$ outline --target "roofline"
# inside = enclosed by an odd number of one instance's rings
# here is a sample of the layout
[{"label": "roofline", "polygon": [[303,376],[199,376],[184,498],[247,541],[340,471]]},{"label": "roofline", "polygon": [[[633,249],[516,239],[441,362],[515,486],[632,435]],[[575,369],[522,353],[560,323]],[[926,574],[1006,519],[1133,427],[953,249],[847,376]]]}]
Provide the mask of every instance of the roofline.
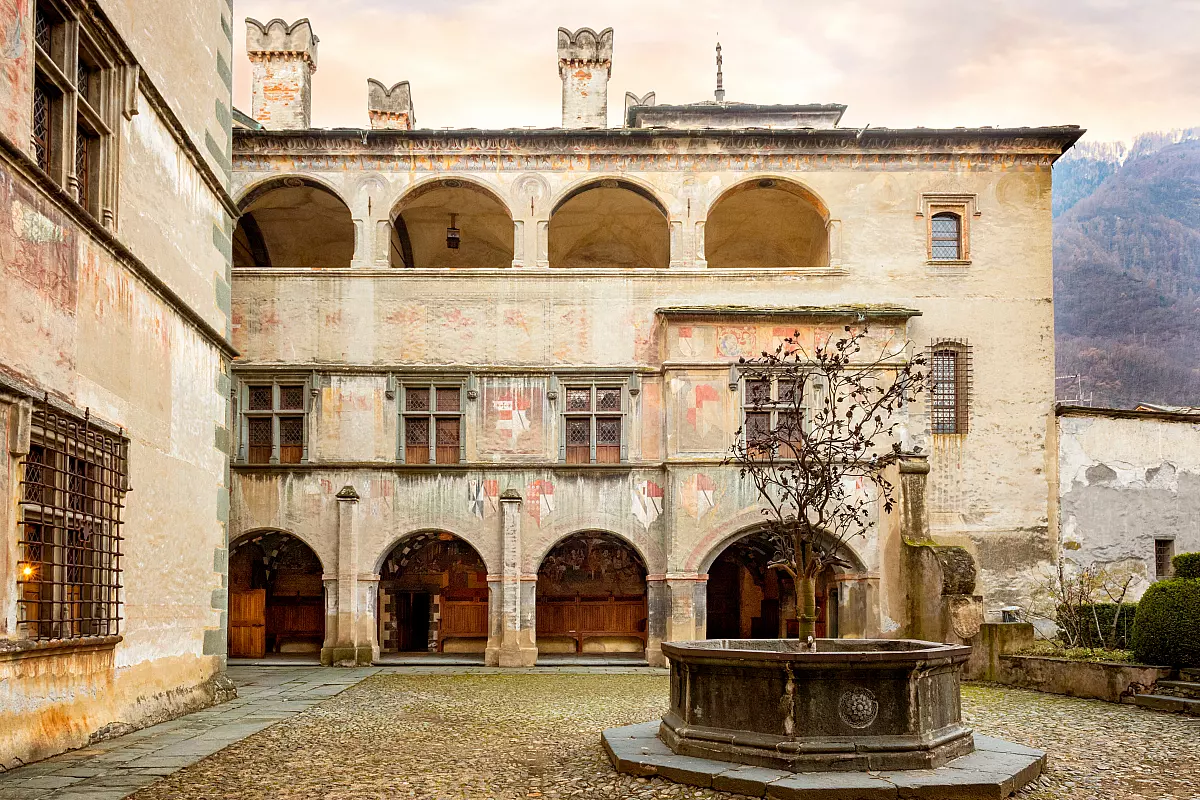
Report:
[{"label": "roofline", "polygon": [[633,105],[626,108],[625,123],[631,129],[637,117],[644,111],[694,112],[702,113],[715,111],[719,113],[726,111],[767,112],[782,114],[808,113],[813,114],[836,113],[835,125],[840,121],[848,106],[841,104],[761,104],[734,102],[711,102],[684,104]]},{"label": "roofline", "polygon": [[459,139],[464,137],[545,139],[566,136],[586,140],[730,139],[754,136],[785,140],[828,139],[853,141],[865,150],[873,143],[898,138],[921,140],[961,140],[965,142],[981,139],[997,141],[1039,138],[1055,141],[1059,154],[1067,152],[1087,131],[1075,125],[1007,128],[978,127],[889,129],[885,128],[739,128],[735,129],[715,128],[518,128],[487,129],[481,128],[394,130],[377,130],[366,128],[318,128],[287,130],[255,130],[234,128],[233,140],[280,138],[332,139],[352,137],[365,143],[369,140]]},{"label": "roofline", "polygon": [[1143,411],[1131,409],[1120,409],[1084,406],[1071,404],[1059,403],[1055,407],[1055,416],[1096,417],[1122,419],[1147,419],[1151,420],[1185,422],[1195,424],[1200,423],[1200,412],[1192,413],[1175,412]]},{"label": "roofline", "polygon": [[761,307],[731,306],[685,306],[661,307],[656,309],[656,314],[667,317],[708,317],[731,316],[762,317],[855,317],[883,319],[908,318],[923,316],[920,310],[900,307],[839,306]]}]

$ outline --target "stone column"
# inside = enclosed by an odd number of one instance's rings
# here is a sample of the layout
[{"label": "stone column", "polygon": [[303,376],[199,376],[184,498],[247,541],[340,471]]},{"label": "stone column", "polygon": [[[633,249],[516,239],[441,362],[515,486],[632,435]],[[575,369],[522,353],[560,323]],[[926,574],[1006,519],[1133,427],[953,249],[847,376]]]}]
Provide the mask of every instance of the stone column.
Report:
[{"label": "stone column", "polygon": [[[665,597],[658,603],[663,612],[661,621],[655,619],[655,611],[651,610],[650,628],[653,633],[656,625],[661,625],[663,632],[661,641],[686,641],[704,638],[706,626],[706,577],[692,572],[666,574],[661,582],[664,586]],[[648,648],[647,659],[653,666],[667,666],[658,647],[658,663],[653,662]],[[653,597],[651,607],[654,608]]]},{"label": "stone column", "polygon": [[536,664],[537,654],[533,598],[534,592],[527,588],[536,584],[523,579],[521,572],[521,549],[520,530],[522,497],[514,490],[510,489],[503,492],[500,498],[502,569],[500,576],[490,578],[491,599],[489,610],[494,615],[484,662],[490,666],[513,667],[527,667]]},{"label": "stone column", "polygon": [[[0,511],[0,531],[15,531],[17,527],[16,515],[21,491],[20,483],[22,474],[18,466],[21,459],[28,455],[30,447],[31,419],[32,406],[30,400],[0,391],[0,452],[5,456],[5,468],[0,471],[0,498],[4,498]],[[19,577],[19,549],[16,535],[5,535],[0,543],[0,641],[17,630],[17,602],[16,581]]]},{"label": "stone column", "polygon": [[669,590],[664,575],[647,575],[647,595],[648,625],[646,649],[646,660],[652,666],[666,666],[666,661],[661,649],[661,644],[667,637],[668,620],[671,611]]},{"label": "stone column", "polygon": [[[333,646],[322,650],[322,663],[340,666],[370,665],[373,657],[373,634],[364,640],[360,638],[361,627],[359,617],[367,610],[363,607],[358,585],[358,550],[356,517],[359,495],[353,486],[347,485],[337,493],[338,509],[338,557],[336,591],[336,632]],[[373,602],[370,606],[372,618],[374,606]]]}]

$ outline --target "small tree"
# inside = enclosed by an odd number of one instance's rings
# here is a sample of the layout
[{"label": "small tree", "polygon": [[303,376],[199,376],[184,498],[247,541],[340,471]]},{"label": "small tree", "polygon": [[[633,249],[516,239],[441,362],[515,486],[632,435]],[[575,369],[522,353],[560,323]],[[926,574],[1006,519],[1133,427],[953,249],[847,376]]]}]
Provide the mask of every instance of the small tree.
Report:
[{"label": "small tree", "polygon": [[850,566],[842,554],[848,540],[864,534],[870,524],[870,508],[877,503],[888,513],[895,505],[894,485],[883,476],[886,469],[900,459],[896,412],[925,388],[924,357],[898,358],[904,348],[893,350],[889,340],[878,353],[864,354],[867,329],[854,332],[848,325],[836,342],[832,335],[810,353],[800,344],[798,332],[758,358],[738,360],[746,390],[746,417],[726,463],[738,464],[742,479],[750,477],[764,506],[762,510],[776,553],[769,566],[790,575],[796,588],[796,610],[801,640],[816,634],[816,579],[827,566]]}]

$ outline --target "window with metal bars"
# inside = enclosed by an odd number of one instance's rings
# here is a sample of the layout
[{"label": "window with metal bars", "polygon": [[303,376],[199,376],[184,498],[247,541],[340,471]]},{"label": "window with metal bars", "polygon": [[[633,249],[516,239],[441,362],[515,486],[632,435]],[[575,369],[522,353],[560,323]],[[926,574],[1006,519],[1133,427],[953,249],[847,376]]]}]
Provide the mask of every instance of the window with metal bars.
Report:
[{"label": "window with metal bars", "polygon": [[929,405],[931,420],[931,432],[936,435],[962,435],[969,431],[969,407],[972,378],[971,349],[965,340],[941,340],[931,343],[927,359],[929,366]]},{"label": "window with metal bars", "polygon": [[756,377],[745,378],[742,382],[743,434],[748,451],[753,457],[766,458],[773,450],[776,458],[795,458],[803,441],[804,409],[793,402],[792,398],[800,388],[788,380],[777,377]]},{"label": "window with metal bars", "polygon": [[117,121],[117,103],[115,97],[117,59],[104,49],[105,37],[85,17],[64,12],[60,0],[36,0],[34,7],[34,79],[31,114],[31,153],[38,165],[60,186],[66,189],[92,215],[111,225],[115,216],[109,202],[113,189],[105,174],[116,165],[109,157],[110,144]]},{"label": "window with metal bars", "polygon": [[1155,576],[1159,579],[1171,578],[1173,572],[1172,560],[1175,553],[1175,543],[1173,539],[1155,539],[1154,544],[1155,566]]},{"label": "window with metal bars", "polygon": [[121,512],[127,487],[128,439],[99,429],[86,413],[83,419],[53,407],[43,400],[34,405],[31,422],[30,449],[21,466],[21,479],[17,585],[18,627],[25,637],[36,640],[69,639],[116,635],[119,631],[121,555]]},{"label": "window with metal bars", "polygon": [[569,464],[606,464],[621,463],[625,458],[623,443],[624,413],[624,395],[621,385],[600,383],[569,385],[565,390],[562,460]]},{"label": "window with metal bars", "polygon": [[937,213],[931,219],[931,249],[932,259],[936,261],[957,261],[962,259],[962,233],[961,218],[955,213]]},{"label": "window with metal bars", "polygon": [[252,464],[298,464],[307,460],[306,435],[306,384],[286,382],[259,383],[246,383],[243,392],[243,405],[245,461]]},{"label": "window with metal bars", "polygon": [[456,464],[464,459],[462,402],[462,386],[437,383],[404,383],[401,411],[401,461],[408,464]]}]

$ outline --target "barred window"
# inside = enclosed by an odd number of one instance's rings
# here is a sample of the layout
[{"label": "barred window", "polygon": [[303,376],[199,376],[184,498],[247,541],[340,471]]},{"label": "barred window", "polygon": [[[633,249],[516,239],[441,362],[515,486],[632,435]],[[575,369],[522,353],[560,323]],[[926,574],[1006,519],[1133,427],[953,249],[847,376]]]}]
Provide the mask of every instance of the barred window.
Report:
[{"label": "barred window", "polygon": [[960,260],[962,257],[960,216],[952,213],[938,213],[931,218],[931,244],[933,260]]},{"label": "barred window", "polygon": [[1155,565],[1155,577],[1159,579],[1171,578],[1173,569],[1172,562],[1175,552],[1175,543],[1173,539],[1155,539],[1154,543]]},{"label": "barred window", "polygon": [[34,640],[69,639],[115,635],[119,632],[121,553],[121,511],[127,487],[127,439],[99,430],[86,415],[82,420],[42,402],[35,404],[31,422],[30,450],[21,467],[21,476],[18,581],[18,626],[25,636]]},{"label": "barred window", "polygon": [[972,372],[969,344],[964,340],[943,340],[932,343],[928,354],[929,374],[929,405],[931,417],[931,432],[935,434],[956,435],[967,434],[969,425],[969,406]]},{"label": "barred window", "polygon": [[294,382],[248,383],[243,388],[243,446],[244,460],[251,464],[298,464],[307,461],[306,408],[306,384]]},{"label": "barred window", "polygon": [[427,384],[423,383],[411,384],[406,383],[403,388],[401,419],[402,435],[401,460],[408,464],[456,464],[463,460],[462,411],[462,385]]},{"label": "barred window", "polygon": [[34,11],[34,81],[31,115],[31,152],[38,165],[59,185],[68,190],[88,212],[108,225],[112,223],[111,190],[104,174],[113,164],[110,154],[117,117],[117,61],[102,47],[103,37],[93,31],[84,17],[74,18],[61,12],[60,5],[52,0],[36,0]]},{"label": "barred window", "polygon": [[590,383],[565,387],[566,396],[561,457],[567,464],[607,464],[620,463],[624,460],[623,443],[624,413],[623,387],[616,384]]}]

